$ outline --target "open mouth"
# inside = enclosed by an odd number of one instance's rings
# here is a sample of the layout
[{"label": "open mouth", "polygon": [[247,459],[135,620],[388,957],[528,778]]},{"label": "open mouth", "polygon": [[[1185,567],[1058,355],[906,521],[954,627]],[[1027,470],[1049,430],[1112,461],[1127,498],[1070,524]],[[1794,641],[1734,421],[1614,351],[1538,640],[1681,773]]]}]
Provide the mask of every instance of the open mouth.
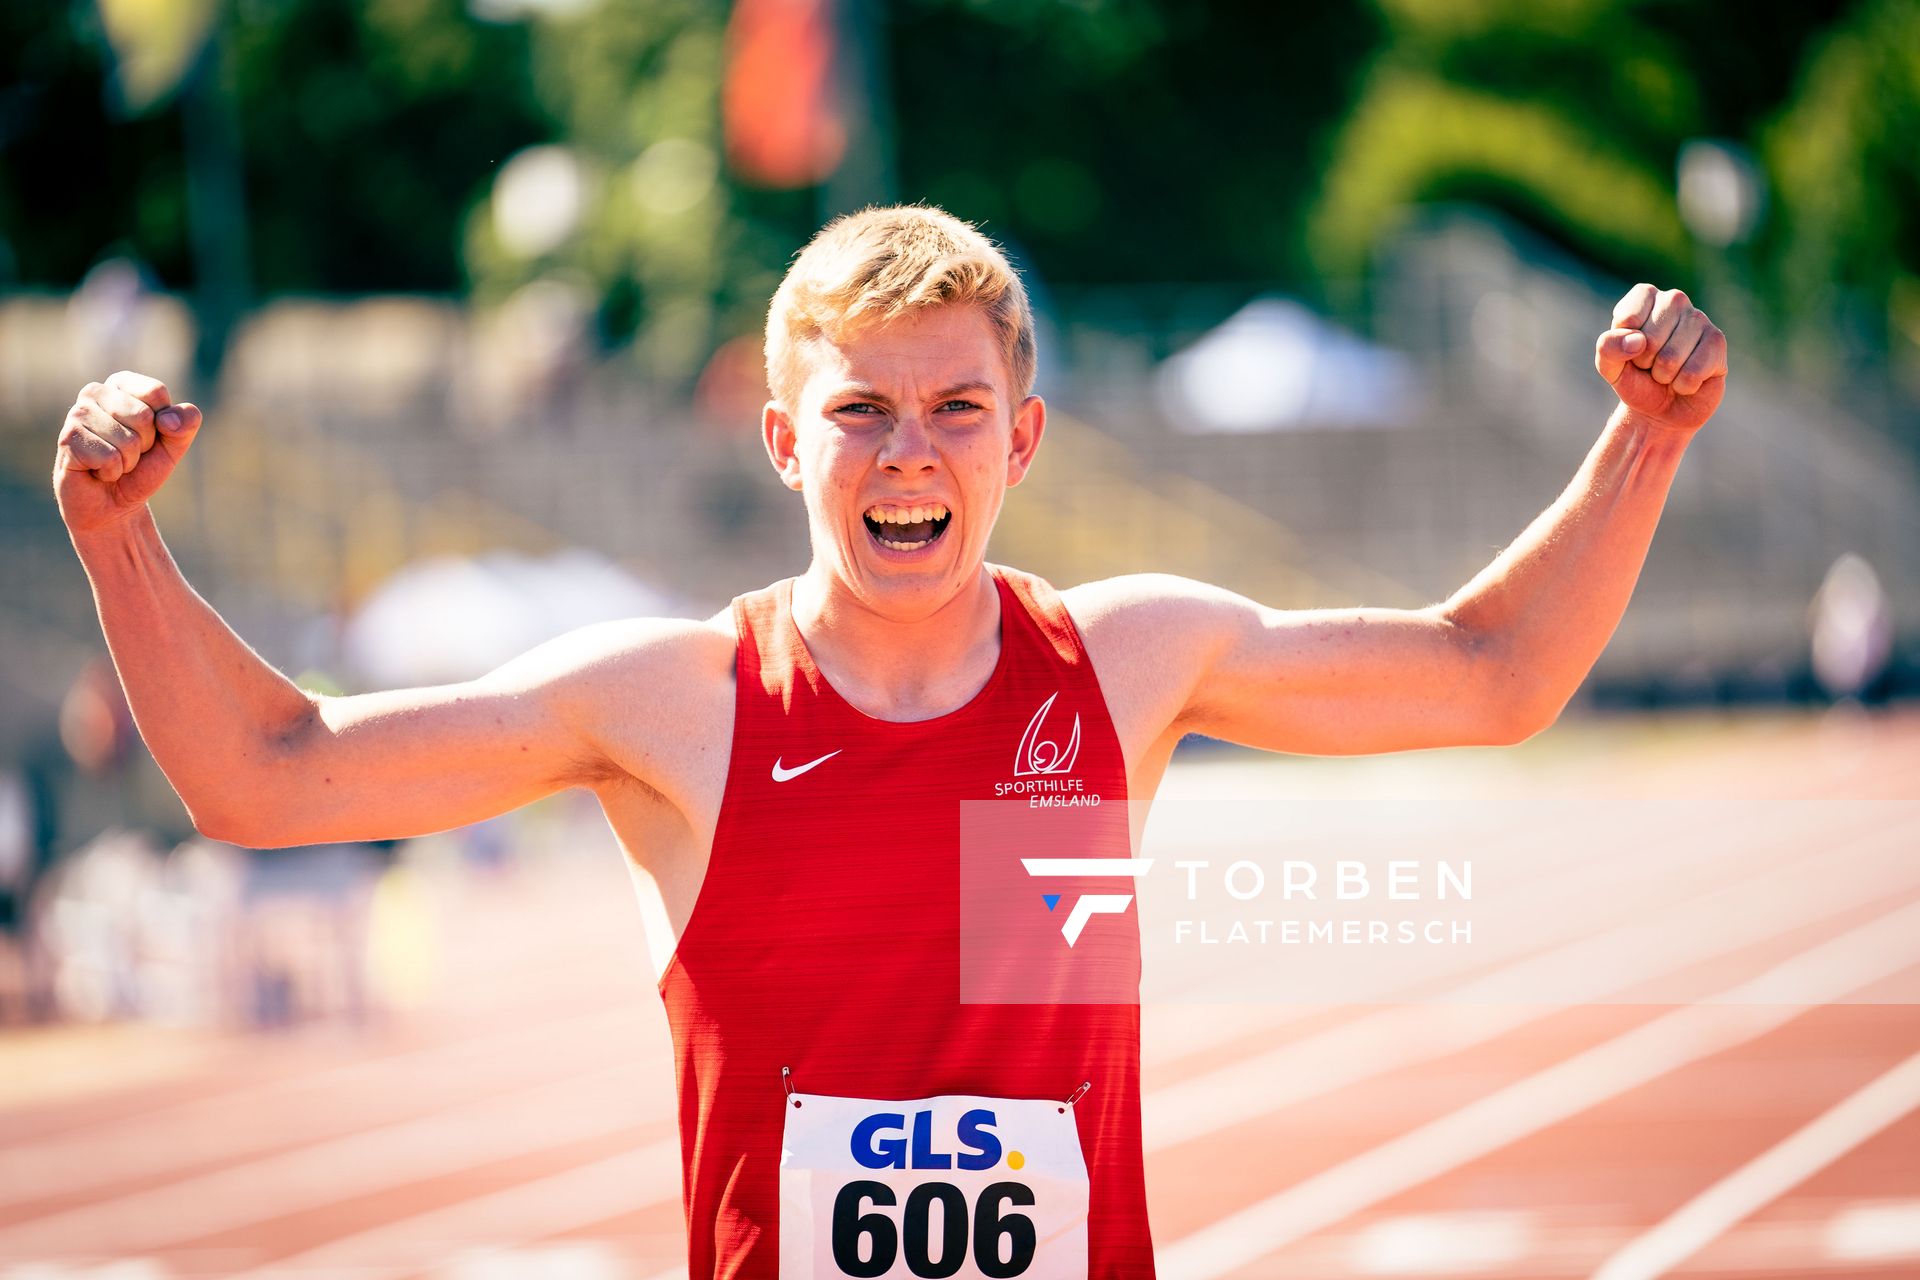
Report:
[{"label": "open mouth", "polygon": [[935,503],[912,506],[878,504],[868,509],[863,517],[870,535],[882,545],[897,551],[915,551],[926,547],[941,537],[950,522],[951,513],[944,504]]}]

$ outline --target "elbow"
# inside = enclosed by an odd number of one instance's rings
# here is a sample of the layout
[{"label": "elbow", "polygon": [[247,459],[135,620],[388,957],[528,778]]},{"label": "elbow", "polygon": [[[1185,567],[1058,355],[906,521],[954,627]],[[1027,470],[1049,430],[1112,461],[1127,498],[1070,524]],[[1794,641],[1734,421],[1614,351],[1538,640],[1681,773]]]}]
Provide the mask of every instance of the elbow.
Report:
[{"label": "elbow", "polygon": [[271,849],[291,847],[309,842],[284,829],[277,829],[263,822],[240,822],[227,818],[204,818],[191,814],[194,828],[204,838],[242,848],[255,849]]},{"label": "elbow", "polygon": [[319,695],[307,694],[309,713],[268,733],[250,755],[246,774],[233,777],[224,794],[214,803],[187,806],[195,829],[207,839],[252,849],[284,848],[309,842],[290,820],[298,805],[301,764],[297,754],[318,717]]},{"label": "elbow", "polygon": [[188,815],[196,831],[207,839],[244,848],[257,849],[283,848],[317,842],[294,790],[282,783],[278,786],[240,786],[216,803],[187,804]]},{"label": "elbow", "polygon": [[1505,724],[1489,745],[1506,746],[1519,746],[1543,732],[1555,722],[1557,716],[1545,717],[1517,717]]},{"label": "elbow", "polygon": [[189,816],[196,832],[206,839],[246,848],[271,847],[262,841],[260,833],[231,814],[196,806],[189,806]]},{"label": "elbow", "polygon": [[310,842],[297,820],[304,813],[302,794],[297,785],[298,770],[278,769],[265,772],[251,772],[225,786],[217,796],[200,795],[191,801],[181,795],[194,829],[207,839],[246,848],[261,849],[282,848]]},{"label": "elbow", "polygon": [[1526,742],[1551,725],[1552,719],[1497,710],[1490,706],[1477,707],[1470,718],[1464,718],[1452,735],[1440,745],[1470,747],[1513,747]]},{"label": "elbow", "polygon": [[248,843],[237,826],[229,819],[198,807],[189,806],[188,815],[196,832],[203,837],[217,842],[244,846]]},{"label": "elbow", "polygon": [[1503,712],[1499,715],[1493,745],[1512,746],[1521,744],[1544,732],[1555,724],[1569,701],[1569,697],[1531,695],[1505,699]]},{"label": "elbow", "polygon": [[[1468,686],[1476,690],[1478,733],[1482,745],[1511,746],[1523,743],[1554,725],[1576,691],[1538,671],[1538,664],[1529,660],[1509,633],[1466,633],[1474,675]],[[1449,617],[1456,627],[1461,626],[1457,619]]]}]

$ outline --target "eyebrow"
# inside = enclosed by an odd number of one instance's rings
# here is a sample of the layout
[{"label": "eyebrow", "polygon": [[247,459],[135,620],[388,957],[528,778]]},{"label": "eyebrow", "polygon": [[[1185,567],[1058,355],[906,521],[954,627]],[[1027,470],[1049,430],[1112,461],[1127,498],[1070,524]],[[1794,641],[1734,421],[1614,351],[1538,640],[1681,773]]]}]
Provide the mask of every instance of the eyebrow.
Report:
[{"label": "eyebrow", "polygon": [[[891,404],[892,400],[877,388],[865,383],[850,383],[842,385],[833,395],[828,397],[828,401],[869,400],[884,404]],[[934,399],[943,400],[966,394],[983,394],[990,397],[996,394],[991,384],[980,380],[970,380],[955,384],[936,393]]]}]

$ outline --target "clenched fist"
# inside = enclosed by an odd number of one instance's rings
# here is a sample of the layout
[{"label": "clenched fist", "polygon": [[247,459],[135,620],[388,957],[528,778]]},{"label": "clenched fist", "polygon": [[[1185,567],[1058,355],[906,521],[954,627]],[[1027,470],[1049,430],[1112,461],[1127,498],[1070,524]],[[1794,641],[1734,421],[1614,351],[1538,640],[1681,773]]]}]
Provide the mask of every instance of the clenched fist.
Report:
[{"label": "clenched fist", "polygon": [[70,531],[81,533],[108,527],[137,513],[161,486],[187,451],[201,423],[201,411],[191,403],[174,404],[166,387],[158,379],[123,370],[104,382],[86,385],[67,415],[59,435],[53,483],[61,514]]},{"label": "clenched fist", "polygon": [[1612,328],[1597,339],[1595,361],[1598,372],[1613,386],[1623,406],[1637,416],[1662,425],[1690,431],[1704,424],[1721,402],[1728,365],[1726,336],[1679,290],[1661,291],[1643,282],[1628,292],[1613,309]]}]

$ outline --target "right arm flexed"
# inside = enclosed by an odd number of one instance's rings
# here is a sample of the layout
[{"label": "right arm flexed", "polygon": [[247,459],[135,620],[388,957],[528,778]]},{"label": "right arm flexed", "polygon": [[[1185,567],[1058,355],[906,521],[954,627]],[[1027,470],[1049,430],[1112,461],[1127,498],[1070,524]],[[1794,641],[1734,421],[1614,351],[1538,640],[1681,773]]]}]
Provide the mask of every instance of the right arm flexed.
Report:
[{"label": "right arm flexed", "polygon": [[107,643],[143,738],[203,834],[256,847],[425,834],[510,810],[559,789],[620,773],[600,733],[615,686],[631,686],[635,663],[673,648],[680,623],[638,621],[590,627],[557,639],[468,684],[336,698],[304,692],[253,652],[184,580],[163,543],[146,503],[192,446],[202,415],[192,404],[175,404],[158,380],[127,372],[85,388],[62,426],[53,483],[63,518],[89,577]]}]

